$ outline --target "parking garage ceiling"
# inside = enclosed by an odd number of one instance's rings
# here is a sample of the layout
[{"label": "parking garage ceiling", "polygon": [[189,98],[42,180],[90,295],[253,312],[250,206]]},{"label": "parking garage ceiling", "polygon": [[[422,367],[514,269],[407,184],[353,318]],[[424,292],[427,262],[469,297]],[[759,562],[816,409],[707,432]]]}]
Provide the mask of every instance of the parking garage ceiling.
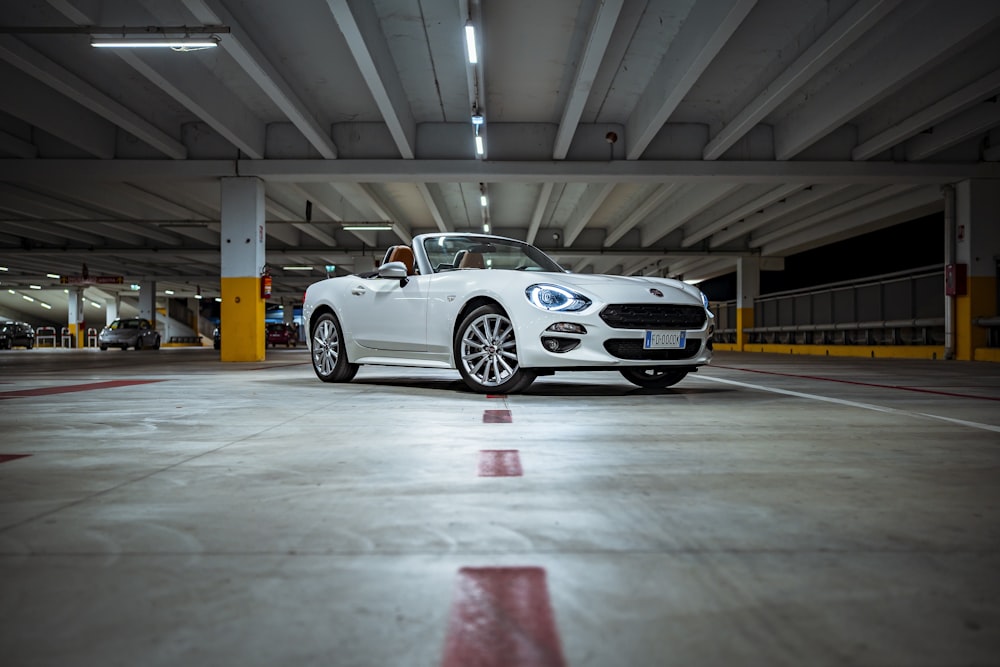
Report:
[{"label": "parking garage ceiling", "polygon": [[[296,298],[332,264],[338,273],[370,269],[386,247],[426,231],[491,231],[536,243],[573,271],[666,275],[698,280],[730,273],[741,255],[780,258],[943,210],[942,186],[966,178],[1000,178],[1000,3],[991,0],[312,0],[37,0],[0,6],[0,252],[0,303],[24,311],[21,295],[34,283],[58,297],[59,275],[124,276],[124,283],[88,286],[84,296],[99,300],[144,279],[179,296],[219,293],[220,177],[257,176],[266,183],[267,257],[277,297]],[[202,49],[93,48],[94,38],[175,36],[182,27],[219,45]],[[474,29],[478,63],[469,63],[465,26]],[[389,223],[386,231],[344,229],[355,223]]]}]

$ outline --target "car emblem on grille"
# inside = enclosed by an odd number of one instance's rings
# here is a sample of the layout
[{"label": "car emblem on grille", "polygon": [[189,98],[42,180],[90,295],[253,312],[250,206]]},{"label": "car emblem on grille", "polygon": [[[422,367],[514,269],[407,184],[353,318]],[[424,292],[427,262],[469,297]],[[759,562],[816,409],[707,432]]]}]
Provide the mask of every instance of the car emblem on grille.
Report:
[{"label": "car emblem on grille", "polygon": [[653,295],[659,297],[663,297],[664,295],[661,291],[655,288],[650,288],[649,292]]}]

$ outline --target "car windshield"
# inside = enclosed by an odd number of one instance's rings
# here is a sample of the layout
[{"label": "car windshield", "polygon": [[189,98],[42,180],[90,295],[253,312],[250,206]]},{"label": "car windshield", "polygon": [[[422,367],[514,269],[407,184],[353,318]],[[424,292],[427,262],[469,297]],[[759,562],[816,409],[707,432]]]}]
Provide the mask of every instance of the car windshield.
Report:
[{"label": "car windshield", "polygon": [[498,269],[532,271],[563,272],[564,270],[554,261],[542,252],[529,244],[495,237],[451,235],[425,238],[423,244],[424,250],[435,273],[446,271],[472,269]]},{"label": "car windshield", "polygon": [[139,320],[133,320],[116,320],[110,325],[110,329],[114,330],[125,329],[135,329],[139,328]]}]

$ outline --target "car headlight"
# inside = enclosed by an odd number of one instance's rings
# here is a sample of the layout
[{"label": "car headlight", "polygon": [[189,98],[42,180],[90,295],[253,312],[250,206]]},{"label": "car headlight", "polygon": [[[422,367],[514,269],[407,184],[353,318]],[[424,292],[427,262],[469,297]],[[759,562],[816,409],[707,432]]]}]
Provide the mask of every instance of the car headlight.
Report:
[{"label": "car headlight", "polygon": [[536,284],[527,288],[525,292],[527,299],[535,306],[545,310],[552,311],[572,312],[582,310],[588,307],[591,303],[590,299],[570,290],[556,285],[546,284]]}]

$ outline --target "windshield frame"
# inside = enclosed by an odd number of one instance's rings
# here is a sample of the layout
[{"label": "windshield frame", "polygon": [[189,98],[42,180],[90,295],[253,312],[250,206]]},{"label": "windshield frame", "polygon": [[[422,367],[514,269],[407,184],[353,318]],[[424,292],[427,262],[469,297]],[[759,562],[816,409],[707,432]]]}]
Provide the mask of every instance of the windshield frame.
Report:
[{"label": "windshield frame", "polygon": [[456,254],[461,250],[483,253],[485,260],[485,268],[493,270],[525,270],[539,272],[553,272],[564,273],[568,272],[554,260],[536,247],[523,241],[499,236],[469,233],[442,233],[421,235],[414,238],[414,250],[421,273],[434,274],[468,269],[460,269],[452,264]]}]

